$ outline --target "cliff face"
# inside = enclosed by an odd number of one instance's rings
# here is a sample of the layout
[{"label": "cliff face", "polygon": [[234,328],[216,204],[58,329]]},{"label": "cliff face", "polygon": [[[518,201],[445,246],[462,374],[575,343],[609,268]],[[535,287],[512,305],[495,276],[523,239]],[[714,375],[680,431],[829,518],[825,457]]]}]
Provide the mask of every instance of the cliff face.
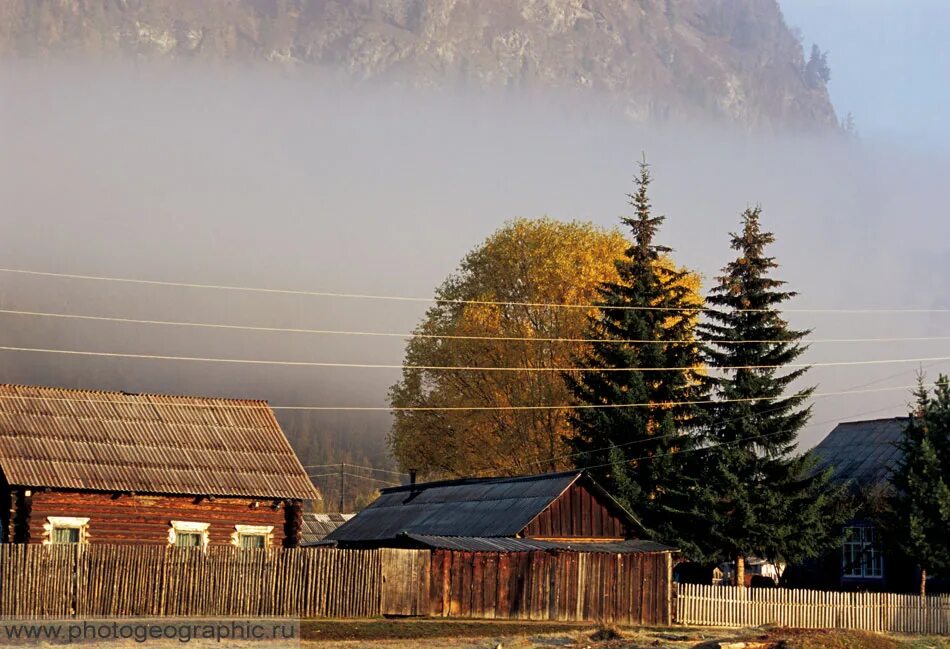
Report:
[{"label": "cliff face", "polygon": [[138,60],[155,58],[253,62],[292,66],[326,66],[358,78],[431,88],[464,86],[569,91],[599,95],[639,121],[701,116],[721,119],[746,127],[828,128],[837,123],[825,86],[805,83],[802,47],[786,25],[775,0],[95,0],[0,0],[0,56],[7,58],[61,56],[124,57]]}]

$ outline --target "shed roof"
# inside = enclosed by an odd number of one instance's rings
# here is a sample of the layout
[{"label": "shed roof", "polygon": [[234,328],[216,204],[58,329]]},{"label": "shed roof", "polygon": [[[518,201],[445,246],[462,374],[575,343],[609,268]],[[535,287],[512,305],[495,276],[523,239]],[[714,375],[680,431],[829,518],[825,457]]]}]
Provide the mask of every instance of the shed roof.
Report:
[{"label": "shed roof", "polygon": [[0,384],[0,469],[10,485],[100,491],[303,499],[320,498],[279,426],[270,408],[264,401],[92,391]]},{"label": "shed roof", "polygon": [[567,472],[515,477],[473,478],[406,485],[384,489],[378,499],[348,522],[328,535],[328,539],[346,542],[359,542],[392,540],[403,534],[452,537],[514,537],[576,481],[584,477],[593,490],[604,498],[631,526],[640,527],[636,520],[582,472]]},{"label": "shed roof", "polygon": [[351,513],[313,513],[307,512],[302,514],[301,545],[313,545],[322,540],[331,532],[355,515]]},{"label": "shed roof", "polygon": [[896,468],[902,456],[896,445],[908,423],[908,417],[891,418],[840,423],[811,451],[818,459],[817,469],[823,470],[833,466],[833,480],[840,482],[851,482],[861,486],[874,486],[888,481],[890,473]]}]

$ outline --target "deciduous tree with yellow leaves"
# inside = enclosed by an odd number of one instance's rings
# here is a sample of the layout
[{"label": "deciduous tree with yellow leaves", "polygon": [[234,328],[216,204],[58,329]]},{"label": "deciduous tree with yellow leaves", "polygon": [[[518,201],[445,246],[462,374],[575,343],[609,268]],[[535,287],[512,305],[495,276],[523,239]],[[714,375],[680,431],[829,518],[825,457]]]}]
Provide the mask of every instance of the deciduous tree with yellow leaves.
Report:
[{"label": "deciduous tree with yellow leaves", "polygon": [[[436,305],[429,310],[406,349],[406,365],[484,367],[555,368],[570,367],[587,352],[588,323],[594,309],[550,305],[589,305],[597,301],[601,285],[619,282],[616,263],[630,244],[619,231],[581,222],[563,222],[547,218],[516,220],[505,225],[463,259],[458,270],[435,291]],[[566,439],[572,434],[565,408],[516,410],[396,410],[389,443],[402,469],[416,468],[427,477],[484,474],[518,474],[562,469],[572,466]],[[389,393],[392,407],[503,407],[568,405],[578,403],[558,371],[527,371],[507,372],[407,369]],[[683,282],[694,295],[698,293],[698,276],[686,275]]]}]

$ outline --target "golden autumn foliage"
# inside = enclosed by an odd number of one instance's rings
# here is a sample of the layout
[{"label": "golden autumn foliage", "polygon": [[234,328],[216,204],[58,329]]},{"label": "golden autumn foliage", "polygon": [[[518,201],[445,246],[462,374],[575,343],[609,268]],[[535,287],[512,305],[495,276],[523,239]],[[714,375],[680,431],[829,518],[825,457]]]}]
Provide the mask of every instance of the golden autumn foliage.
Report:
[{"label": "golden autumn foliage", "polygon": [[[588,337],[589,317],[597,311],[583,308],[553,308],[544,304],[592,304],[598,302],[601,284],[619,281],[615,263],[630,245],[619,231],[581,222],[562,222],[546,218],[516,220],[505,225],[463,259],[459,268],[435,293],[440,303],[429,310],[406,349],[405,364],[434,366],[573,367],[584,354],[586,343],[567,340],[545,341],[537,339],[576,339]],[[416,468],[426,477],[490,474],[519,474],[563,469],[570,466],[569,453],[563,439],[571,432],[564,409],[524,410],[396,411],[389,443],[402,469]],[[573,398],[559,372],[492,372],[407,369],[389,393],[394,408],[417,407],[525,406],[573,404]],[[687,275],[688,285],[699,303],[699,277]],[[521,304],[459,304],[452,301],[512,302]],[[451,338],[474,336],[487,339]]]}]

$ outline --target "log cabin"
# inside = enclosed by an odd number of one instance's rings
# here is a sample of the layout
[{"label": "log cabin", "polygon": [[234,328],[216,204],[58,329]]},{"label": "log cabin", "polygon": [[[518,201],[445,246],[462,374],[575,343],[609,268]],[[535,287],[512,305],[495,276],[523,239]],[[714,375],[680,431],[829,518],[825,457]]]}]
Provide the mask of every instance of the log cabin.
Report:
[{"label": "log cabin", "polygon": [[0,541],[7,543],[165,545],[203,547],[222,544],[253,548],[300,545],[302,504],[320,497],[265,401],[78,390],[32,386],[0,385]]}]

